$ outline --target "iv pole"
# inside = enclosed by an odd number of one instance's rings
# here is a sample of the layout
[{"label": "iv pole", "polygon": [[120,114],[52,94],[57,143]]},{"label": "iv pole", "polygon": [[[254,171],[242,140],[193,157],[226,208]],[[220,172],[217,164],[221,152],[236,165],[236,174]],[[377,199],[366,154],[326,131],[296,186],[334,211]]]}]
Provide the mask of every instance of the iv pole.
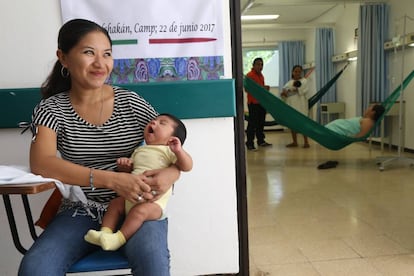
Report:
[{"label": "iv pole", "polygon": [[[408,158],[403,156],[405,145],[405,118],[403,114],[405,110],[404,95],[403,81],[404,77],[405,57],[406,37],[407,37],[406,28],[406,23],[407,19],[414,21],[414,19],[410,17],[405,14],[403,17],[403,34],[402,38],[401,71],[401,78],[400,87],[401,91],[399,101],[399,111],[398,118],[399,126],[398,131],[399,129],[398,136],[398,147],[397,156],[389,158],[379,163],[379,171],[383,171],[386,165],[387,165],[394,161],[404,160],[412,160],[412,158]],[[410,164],[413,165],[413,163]]]}]

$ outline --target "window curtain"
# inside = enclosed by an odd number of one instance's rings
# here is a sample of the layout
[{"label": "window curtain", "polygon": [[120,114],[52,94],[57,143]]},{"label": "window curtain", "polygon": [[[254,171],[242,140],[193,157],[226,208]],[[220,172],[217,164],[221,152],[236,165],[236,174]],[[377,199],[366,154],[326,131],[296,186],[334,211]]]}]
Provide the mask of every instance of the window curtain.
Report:
[{"label": "window curtain", "polygon": [[[319,28],[315,30],[315,78],[316,90],[318,91],[327,83],[336,75],[334,65],[332,61],[332,57],[334,54],[335,42],[334,32],[332,28]],[[327,93],[322,97],[320,102],[337,102],[336,84],[333,84]],[[320,110],[318,102],[317,116],[317,120],[320,121]]]},{"label": "window curtain", "polygon": [[386,98],[387,92],[387,82],[388,65],[384,48],[384,43],[386,40],[389,28],[389,6],[386,4],[370,4],[368,3],[360,6],[359,17],[358,51],[357,74],[357,110],[362,115],[363,111],[368,107],[371,102],[381,102]]},{"label": "window curtain", "polygon": [[303,41],[283,41],[278,43],[279,55],[279,91],[281,91],[286,82],[291,79],[291,71],[294,65],[303,65],[305,62],[305,47]]}]

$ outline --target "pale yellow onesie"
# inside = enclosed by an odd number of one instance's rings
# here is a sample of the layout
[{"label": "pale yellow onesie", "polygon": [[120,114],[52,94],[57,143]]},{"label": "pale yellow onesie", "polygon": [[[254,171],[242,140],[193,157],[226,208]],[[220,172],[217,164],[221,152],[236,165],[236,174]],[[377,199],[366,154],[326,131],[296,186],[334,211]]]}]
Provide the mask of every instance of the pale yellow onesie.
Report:
[{"label": "pale yellow onesie", "polygon": [[[137,148],[133,153],[131,157],[134,165],[132,173],[135,174],[140,174],[148,170],[158,169],[163,168],[169,167],[171,164],[175,163],[177,159],[175,154],[170,150],[169,146],[163,145],[144,145]],[[163,211],[163,218],[164,216],[164,210],[170,197],[172,193],[172,188],[171,188],[157,200],[154,203],[158,204]],[[129,201],[125,201],[125,210],[127,214],[129,210],[136,204]]]}]

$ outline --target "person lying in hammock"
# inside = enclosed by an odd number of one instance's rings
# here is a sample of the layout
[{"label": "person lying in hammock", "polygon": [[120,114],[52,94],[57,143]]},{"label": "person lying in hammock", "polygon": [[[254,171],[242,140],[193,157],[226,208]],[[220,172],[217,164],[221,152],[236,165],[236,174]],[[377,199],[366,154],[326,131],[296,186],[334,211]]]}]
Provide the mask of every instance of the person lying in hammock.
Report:
[{"label": "person lying in hammock", "polygon": [[377,120],[381,117],[385,110],[384,106],[380,104],[375,104],[368,107],[365,111],[363,117],[357,117],[346,119],[337,119],[325,125],[325,127],[339,134],[351,137],[362,137],[369,133],[372,128]]}]

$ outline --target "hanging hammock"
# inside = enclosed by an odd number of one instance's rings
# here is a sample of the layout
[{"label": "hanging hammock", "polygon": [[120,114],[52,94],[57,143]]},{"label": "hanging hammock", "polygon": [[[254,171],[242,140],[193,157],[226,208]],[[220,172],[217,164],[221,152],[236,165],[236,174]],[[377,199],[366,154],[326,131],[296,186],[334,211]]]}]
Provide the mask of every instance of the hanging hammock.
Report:
[{"label": "hanging hammock", "polygon": [[[327,93],[331,87],[345,70],[349,63],[347,63],[343,68],[342,70],[341,70],[327,83],[318,91],[311,97],[309,98],[308,103],[308,108],[310,109]],[[269,126],[278,125],[277,121],[275,120],[273,121],[267,121],[265,122],[265,126]],[[248,120],[248,114],[245,114],[245,120],[249,121]],[[312,72],[311,70],[310,73]]]},{"label": "hanging hammock", "polygon": [[341,75],[344,71],[348,65],[350,63],[347,63],[343,68],[342,70],[341,70],[327,83],[318,91],[311,97],[308,100],[308,108],[310,109],[327,93],[331,87]]},{"label": "hanging hammock", "polygon": [[301,133],[311,138],[326,148],[333,150],[338,150],[354,142],[363,141],[367,139],[371,133],[384,117],[391,108],[400,95],[402,90],[406,88],[409,83],[414,77],[414,69],[405,79],[402,84],[393,91],[382,104],[385,106],[385,112],[377,121],[371,130],[363,137],[358,137],[358,138],[341,135],[325,127],[299,112],[285,103],[280,99],[263,88],[252,80],[244,76],[244,86],[260,103],[277,121],[278,123],[287,127],[296,132]]}]

